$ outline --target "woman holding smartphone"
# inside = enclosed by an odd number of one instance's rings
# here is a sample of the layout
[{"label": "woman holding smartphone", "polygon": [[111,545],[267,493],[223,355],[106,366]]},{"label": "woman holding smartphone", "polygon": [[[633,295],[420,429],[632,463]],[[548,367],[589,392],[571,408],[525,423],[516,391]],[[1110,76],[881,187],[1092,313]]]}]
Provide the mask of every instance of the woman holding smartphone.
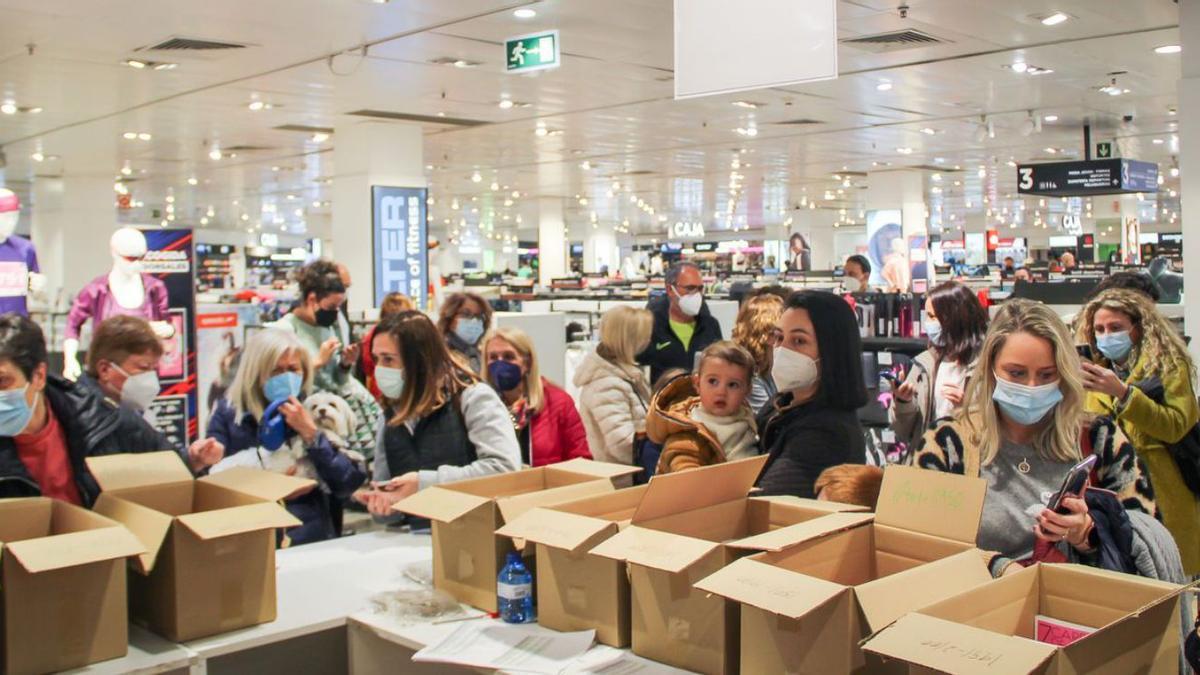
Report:
[{"label": "woman holding smartphone", "polygon": [[1066,545],[1084,562],[1092,561],[1099,543],[1088,504],[1082,495],[1062,498],[1060,513],[1046,508],[1047,496],[1056,492],[1073,466],[1092,453],[1098,458],[1092,474],[1095,486],[1114,492],[1119,503],[1113,508],[1155,514],[1154,494],[1144,478],[1132,447],[1111,421],[1086,414],[1080,363],[1069,329],[1055,313],[1040,303],[1012,299],[1002,306],[985,337],[959,416],[928,434],[923,448],[914,456],[913,463],[923,468],[986,478],[989,486],[977,542],[979,548],[992,553],[990,565],[993,576],[1000,576],[1017,561],[1031,556],[1039,539],[1067,554]]},{"label": "woman holding smartphone", "polygon": [[1148,470],[1163,520],[1179,547],[1186,575],[1200,574],[1200,502],[1185,483],[1168,447],[1182,440],[1200,420],[1200,410],[1192,384],[1196,370],[1182,339],[1146,294],[1117,288],[1104,291],[1088,303],[1080,314],[1076,339],[1090,346],[1094,362],[1083,361],[1083,385],[1088,392],[1087,409],[1114,419],[1132,443]]}]

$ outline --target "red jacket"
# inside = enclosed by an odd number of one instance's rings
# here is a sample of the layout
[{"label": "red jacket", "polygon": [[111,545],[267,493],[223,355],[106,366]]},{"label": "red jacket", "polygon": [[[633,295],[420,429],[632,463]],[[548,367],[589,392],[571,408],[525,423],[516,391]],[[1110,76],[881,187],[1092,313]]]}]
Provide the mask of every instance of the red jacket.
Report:
[{"label": "red jacket", "polygon": [[375,371],[376,365],[371,350],[374,336],[378,325],[371,327],[362,339],[359,360],[359,369],[365,384],[368,389],[378,402],[382,402],[382,393],[378,388],[375,376]]},{"label": "red jacket", "polygon": [[543,378],[544,402],[542,410],[535,415],[530,422],[530,441],[532,446],[531,457],[533,466],[542,466],[581,457],[588,459],[592,458],[581,418],[570,395],[562,389],[552,384]]}]

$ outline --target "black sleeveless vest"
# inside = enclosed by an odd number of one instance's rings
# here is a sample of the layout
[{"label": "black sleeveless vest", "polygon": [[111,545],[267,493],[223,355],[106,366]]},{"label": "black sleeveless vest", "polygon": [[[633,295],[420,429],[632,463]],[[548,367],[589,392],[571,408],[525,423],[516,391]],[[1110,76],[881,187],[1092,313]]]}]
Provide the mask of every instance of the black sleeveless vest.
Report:
[{"label": "black sleeveless vest", "polygon": [[430,415],[420,419],[412,432],[403,424],[386,427],[383,440],[388,469],[393,478],[412,471],[434,470],[443,465],[464,466],[477,460],[476,448],[469,439],[465,422],[460,410],[461,398],[454,397]]}]

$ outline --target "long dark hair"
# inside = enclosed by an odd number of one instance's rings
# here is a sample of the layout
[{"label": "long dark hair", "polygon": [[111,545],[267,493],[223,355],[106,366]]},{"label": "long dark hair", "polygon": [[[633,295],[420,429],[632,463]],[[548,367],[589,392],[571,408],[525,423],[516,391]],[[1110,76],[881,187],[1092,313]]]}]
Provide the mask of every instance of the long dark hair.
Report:
[{"label": "long dark hair", "polygon": [[807,311],[814,327],[819,352],[820,390],[816,397],[831,407],[846,410],[857,410],[866,405],[868,397],[864,382],[862,363],[862,344],[857,321],[853,311],[842,297],[825,291],[803,290],[791,294],[784,310],[803,309]]},{"label": "long dark hair", "polygon": [[378,325],[374,335],[388,334],[396,341],[405,378],[404,387],[398,399],[386,401],[394,413],[388,425],[396,426],[407,420],[426,417],[457,396],[468,387],[478,382],[478,378],[452,357],[441,334],[431,320],[419,310],[407,310],[384,318]]},{"label": "long dark hair", "polygon": [[965,366],[970,364],[978,357],[988,326],[988,316],[977,297],[969,288],[957,282],[947,281],[933,288],[930,292],[929,298],[936,316],[942,327],[941,344],[936,347],[939,354],[943,360],[960,364]]}]

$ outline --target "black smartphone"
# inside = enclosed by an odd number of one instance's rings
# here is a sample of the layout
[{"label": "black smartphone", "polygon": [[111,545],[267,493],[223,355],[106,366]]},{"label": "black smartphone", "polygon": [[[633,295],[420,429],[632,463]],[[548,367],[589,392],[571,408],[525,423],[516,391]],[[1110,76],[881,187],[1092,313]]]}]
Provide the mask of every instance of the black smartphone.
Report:
[{"label": "black smartphone", "polygon": [[894,386],[901,384],[899,377],[895,373],[888,371],[884,371],[879,373],[879,377],[888,381]]},{"label": "black smartphone", "polygon": [[1072,467],[1064,479],[1060,489],[1052,495],[1047,504],[1047,508],[1060,514],[1065,515],[1069,513],[1061,504],[1063,497],[1077,497],[1082,494],[1090,473],[1097,461],[1096,455],[1090,455]]},{"label": "black smartphone", "polygon": [[1092,349],[1090,344],[1080,344],[1075,347],[1077,352],[1081,358],[1087,361],[1094,361]]}]

